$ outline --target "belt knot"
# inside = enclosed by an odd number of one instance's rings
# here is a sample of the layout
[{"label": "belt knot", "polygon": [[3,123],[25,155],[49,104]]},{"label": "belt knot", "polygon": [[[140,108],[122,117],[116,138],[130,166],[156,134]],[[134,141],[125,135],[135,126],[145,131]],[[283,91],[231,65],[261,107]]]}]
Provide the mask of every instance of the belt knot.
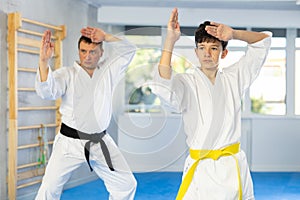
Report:
[{"label": "belt knot", "polygon": [[243,199],[242,198],[242,189],[240,171],[238,160],[235,156],[234,154],[238,153],[240,150],[240,143],[236,143],[229,146],[216,150],[200,150],[190,149],[190,157],[195,160],[195,161],[186,174],[182,182],[177,195],[176,200],[182,200],[193,178],[194,173],[198,164],[201,160],[208,159],[218,160],[220,157],[227,156],[231,156],[235,159],[238,176],[239,194],[239,200]]},{"label": "belt knot", "polygon": [[89,134],[82,132],[70,127],[63,123],[61,125],[60,133],[64,135],[75,139],[88,140],[85,144],[85,146],[84,151],[86,160],[91,171],[93,171],[93,169],[90,163],[90,149],[91,143],[100,143],[101,149],[103,153],[105,159],[108,166],[111,171],[115,171],[114,170],[112,163],[112,162],[108,148],[103,139],[106,133],[106,130],[100,133]]}]

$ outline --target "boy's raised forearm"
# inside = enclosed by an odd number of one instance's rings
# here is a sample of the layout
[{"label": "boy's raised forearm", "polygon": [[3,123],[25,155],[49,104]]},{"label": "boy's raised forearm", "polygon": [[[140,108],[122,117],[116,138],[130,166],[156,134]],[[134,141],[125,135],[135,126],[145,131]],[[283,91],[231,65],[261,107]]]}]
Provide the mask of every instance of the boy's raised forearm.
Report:
[{"label": "boy's raised forearm", "polygon": [[265,38],[269,37],[268,36],[267,34],[262,32],[258,32],[242,30],[234,30],[233,33],[233,39],[235,39],[247,42],[249,44],[251,44],[259,41],[264,39]]}]

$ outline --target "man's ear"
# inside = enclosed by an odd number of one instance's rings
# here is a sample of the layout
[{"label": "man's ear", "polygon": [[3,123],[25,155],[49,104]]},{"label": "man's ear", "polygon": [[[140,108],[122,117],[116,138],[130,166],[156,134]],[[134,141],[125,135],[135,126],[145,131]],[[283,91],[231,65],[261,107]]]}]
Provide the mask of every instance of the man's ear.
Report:
[{"label": "man's ear", "polygon": [[221,58],[224,59],[228,53],[228,50],[226,49],[222,51]]}]

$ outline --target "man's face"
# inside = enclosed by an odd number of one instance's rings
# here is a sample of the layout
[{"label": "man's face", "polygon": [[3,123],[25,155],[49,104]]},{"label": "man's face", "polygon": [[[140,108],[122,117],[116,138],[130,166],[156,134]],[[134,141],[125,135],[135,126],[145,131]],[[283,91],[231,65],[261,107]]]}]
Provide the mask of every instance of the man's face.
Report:
[{"label": "man's face", "polygon": [[221,42],[217,41],[214,42],[206,42],[198,43],[196,48],[195,51],[202,68],[211,69],[217,68],[219,64],[219,60],[222,58],[226,58],[225,57],[227,53],[227,49],[223,51]]},{"label": "man's face", "polygon": [[79,51],[80,65],[85,68],[88,69],[94,69],[97,67],[99,60],[101,57],[103,53],[103,51],[102,47],[98,44],[90,43],[90,44],[83,41],[80,44]]}]

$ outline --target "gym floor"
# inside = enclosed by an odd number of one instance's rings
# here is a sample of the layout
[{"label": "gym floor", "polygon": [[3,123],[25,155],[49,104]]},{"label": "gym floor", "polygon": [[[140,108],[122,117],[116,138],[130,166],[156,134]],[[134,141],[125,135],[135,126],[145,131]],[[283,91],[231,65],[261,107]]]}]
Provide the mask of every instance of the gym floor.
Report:
[{"label": "gym floor", "polygon": [[[300,200],[300,172],[253,172],[252,175],[254,186],[256,200]],[[181,181],[181,172],[150,172],[148,173],[134,173],[138,183],[135,199],[138,200],[174,200]],[[61,200],[99,200],[99,199],[103,200],[108,199],[108,194],[101,179],[93,181],[67,190],[63,192]]]}]

